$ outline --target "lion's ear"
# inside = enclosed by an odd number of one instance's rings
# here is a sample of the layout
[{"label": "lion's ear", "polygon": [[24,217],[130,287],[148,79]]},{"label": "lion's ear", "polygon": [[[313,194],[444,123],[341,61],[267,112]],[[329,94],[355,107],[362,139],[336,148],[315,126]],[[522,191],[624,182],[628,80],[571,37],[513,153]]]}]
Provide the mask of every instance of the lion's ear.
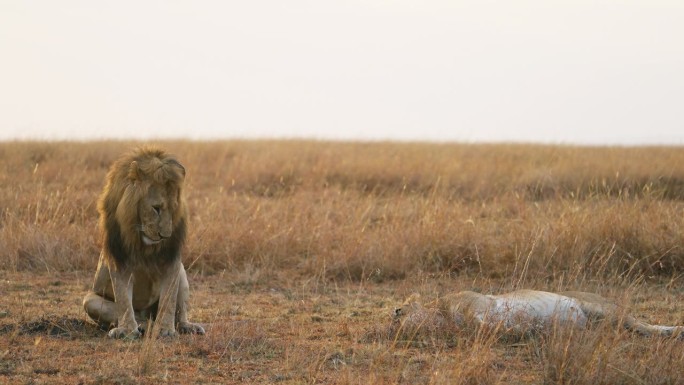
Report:
[{"label": "lion's ear", "polygon": [[130,165],[129,170],[128,178],[131,180],[135,181],[140,180],[139,169],[138,164],[136,161],[132,161]]},{"label": "lion's ear", "polygon": [[185,168],[181,163],[174,159],[170,159],[169,158],[168,163],[173,165],[177,167],[180,171],[181,174],[183,178],[186,176],[186,172]]}]

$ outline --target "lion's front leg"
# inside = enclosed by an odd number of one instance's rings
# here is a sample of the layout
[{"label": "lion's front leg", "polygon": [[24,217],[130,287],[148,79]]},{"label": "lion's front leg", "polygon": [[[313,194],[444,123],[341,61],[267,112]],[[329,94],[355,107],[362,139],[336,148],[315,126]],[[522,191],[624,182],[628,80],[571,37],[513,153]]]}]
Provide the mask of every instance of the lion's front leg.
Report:
[{"label": "lion's front leg", "polygon": [[120,269],[110,269],[110,274],[113,287],[115,302],[115,306],[118,317],[117,327],[111,330],[107,335],[111,338],[128,338],[135,339],[141,336],[136,320],[132,302],[133,298],[133,285],[134,285],[132,272],[127,269]]},{"label": "lion's front leg", "polygon": [[179,283],[177,305],[177,312],[178,331],[183,334],[198,334],[203,335],[205,334],[205,330],[200,324],[189,322],[187,312],[188,312],[189,292],[189,286],[186,272],[181,262],[179,274]]},{"label": "lion's front leg", "polygon": [[167,274],[163,274],[160,291],[159,308],[157,316],[160,327],[159,335],[163,337],[171,337],[176,335],[175,324],[175,317],[177,305],[177,301],[180,276],[180,270],[182,270],[182,264],[178,262],[169,267]]}]

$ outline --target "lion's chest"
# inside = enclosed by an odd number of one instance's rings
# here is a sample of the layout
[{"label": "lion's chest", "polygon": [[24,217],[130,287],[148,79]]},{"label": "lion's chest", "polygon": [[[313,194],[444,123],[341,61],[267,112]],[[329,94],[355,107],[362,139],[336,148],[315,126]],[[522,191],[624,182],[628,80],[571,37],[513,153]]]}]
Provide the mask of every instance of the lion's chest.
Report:
[{"label": "lion's chest", "polygon": [[143,272],[134,274],[134,280],[132,302],[133,307],[135,311],[146,309],[158,302],[160,296],[161,286],[160,280],[155,277]]}]

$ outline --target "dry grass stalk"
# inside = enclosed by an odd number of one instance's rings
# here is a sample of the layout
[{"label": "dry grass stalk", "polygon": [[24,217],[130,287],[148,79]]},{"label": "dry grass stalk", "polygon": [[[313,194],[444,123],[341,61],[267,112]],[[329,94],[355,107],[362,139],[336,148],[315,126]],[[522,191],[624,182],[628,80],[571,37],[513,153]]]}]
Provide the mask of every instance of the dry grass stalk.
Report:
[{"label": "dry grass stalk", "polygon": [[482,331],[429,328],[398,333],[387,328],[389,310],[411,292],[420,291],[427,299],[464,289],[495,293],[523,287],[550,290],[586,290],[633,303],[637,314],[663,324],[682,323],[681,277],[684,269],[684,154],[681,148],[586,148],[555,146],[235,141],[210,143],[162,142],[188,169],[187,190],[191,228],[184,256],[193,291],[193,312],[209,328],[207,337],[184,337],[174,342],[156,339],[154,323],[141,344],[108,341],[99,330],[75,330],[69,338],[21,331],[49,310],[68,320],[84,317],[78,305],[95,269],[99,247],[95,203],[110,163],[137,143],[0,143],[0,295],[7,300],[0,305],[0,382],[111,383],[205,382],[210,383],[455,383],[678,384],[684,359],[684,344],[674,339],[644,339],[613,330],[594,329],[583,332],[563,330],[518,341]]}]

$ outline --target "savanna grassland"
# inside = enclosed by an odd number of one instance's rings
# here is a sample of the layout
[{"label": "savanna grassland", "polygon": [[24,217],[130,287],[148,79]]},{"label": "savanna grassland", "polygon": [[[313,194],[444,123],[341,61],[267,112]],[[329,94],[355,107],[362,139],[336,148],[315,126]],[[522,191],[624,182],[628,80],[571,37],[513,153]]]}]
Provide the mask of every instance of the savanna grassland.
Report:
[{"label": "savanna grassland", "polygon": [[91,284],[100,248],[96,203],[108,167],[118,156],[141,143],[122,142],[64,143],[0,143],[0,383],[80,383],[84,384],[185,383],[278,383],[581,384],[683,384],[684,372],[684,341],[671,338],[642,338],[603,324],[585,331],[559,329],[517,340],[484,330],[430,329],[405,332],[391,321],[392,310],[414,291],[429,301],[457,289],[494,293],[520,288],[591,291],[616,300],[646,321],[659,324],[684,324],[684,147],[618,148],[557,146],[391,143],[340,143],[305,141],[231,141],[227,142],[164,142],[159,144],[176,155],[188,171],[185,191],[190,213],[189,234],[183,257],[191,285],[191,319],[206,325],[207,336],[182,336],[172,340],[145,338],[141,341],[113,341],[88,321],[80,302]]}]

